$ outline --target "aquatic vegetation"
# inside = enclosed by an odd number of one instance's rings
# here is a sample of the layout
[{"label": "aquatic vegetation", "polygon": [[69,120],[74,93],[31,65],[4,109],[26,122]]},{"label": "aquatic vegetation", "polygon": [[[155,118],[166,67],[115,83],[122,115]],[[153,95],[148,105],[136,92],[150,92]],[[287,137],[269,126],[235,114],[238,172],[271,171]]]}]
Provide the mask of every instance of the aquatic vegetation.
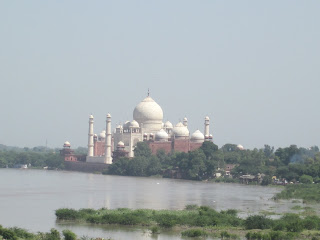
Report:
[{"label": "aquatic vegetation", "polygon": [[60,209],[56,210],[56,216],[58,220],[66,220],[83,221],[95,224],[109,224],[132,225],[141,225],[150,226],[156,224],[161,227],[170,228],[177,225],[196,226],[202,227],[207,226],[240,226],[243,220],[237,217],[237,211],[233,209],[219,212],[207,206],[202,206],[192,210],[162,210],[140,209],[134,210],[121,208],[112,210],[104,209],[89,211],[69,209]]},{"label": "aquatic vegetation", "polygon": [[277,194],[276,193],[275,199],[302,199],[304,203],[311,202],[320,202],[320,185],[318,184],[296,184],[292,185],[287,185],[283,191]]}]

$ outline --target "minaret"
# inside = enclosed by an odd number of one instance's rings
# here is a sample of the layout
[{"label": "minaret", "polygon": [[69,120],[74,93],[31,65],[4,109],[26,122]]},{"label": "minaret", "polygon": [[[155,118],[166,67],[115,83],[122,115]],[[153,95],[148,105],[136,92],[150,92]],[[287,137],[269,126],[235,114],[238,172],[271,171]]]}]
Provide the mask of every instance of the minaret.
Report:
[{"label": "minaret", "polygon": [[93,125],[94,121],[93,120],[94,118],[91,114],[89,117],[89,125],[88,142],[88,157],[92,157],[94,154],[94,142]]},{"label": "minaret", "polygon": [[206,116],[205,119],[205,124],[204,122],[205,127],[204,130],[205,140],[209,140],[209,134],[210,136],[209,131],[209,122],[210,120],[208,116]]},{"label": "minaret", "polygon": [[188,125],[188,121],[186,117],[184,117],[183,121],[183,125],[187,127]]},{"label": "minaret", "polygon": [[112,164],[111,149],[111,120],[111,116],[108,112],[107,116],[106,125],[106,137],[105,144],[106,142],[105,149],[106,163],[108,164]]}]

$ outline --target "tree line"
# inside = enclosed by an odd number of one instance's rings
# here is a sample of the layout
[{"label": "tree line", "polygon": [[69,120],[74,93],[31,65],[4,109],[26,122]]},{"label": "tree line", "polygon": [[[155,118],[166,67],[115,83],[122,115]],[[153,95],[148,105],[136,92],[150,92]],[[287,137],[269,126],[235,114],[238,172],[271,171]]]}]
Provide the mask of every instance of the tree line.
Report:
[{"label": "tree line", "polygon": [[59,153],[55,153],[35,152],[30,151],[26,152],[6,151],[0,151],[0,168],[7,168],[5,167],[11,168],[16,167],[14,166],[25,164],[29,166],[29,167],[38,168],[48,167],[50,169],[64,169],[64,161],[63,157],[61,157]]},{"label": "tree line", "polygon": [[198,149],[187,153],[181,152],[176,152],[169,154],[165,154],[164,150],[159,150],[156,155],[152,155],[149,146],[144,142],[139,142],[134,151],[135,157],[131,159],[123,157],[114,161],[114,162],[105,173],[109,174],[133,176],[145,176],[160,175],[164,176],[171,171],[179,171],[181,178],[193,180],[203,180],[213,178],[218,171],[224,177],[224,169],[226,164],[234,164],[235,167],[232,169],[231,173],[234,178],[247,174],[255,175],[259,173],[266,174],[263,184],[270,184],[272,176],[289,181],[320,182],[320,157],[319,148],[316,146],[309,148],[298,148],[295,144],[288,147],[275,149],[269,145],[265,145],[264,148],[251,150],[247,149],[241,150],[234,144],[225,144],[220,148],[212,142],[207,141]]}]

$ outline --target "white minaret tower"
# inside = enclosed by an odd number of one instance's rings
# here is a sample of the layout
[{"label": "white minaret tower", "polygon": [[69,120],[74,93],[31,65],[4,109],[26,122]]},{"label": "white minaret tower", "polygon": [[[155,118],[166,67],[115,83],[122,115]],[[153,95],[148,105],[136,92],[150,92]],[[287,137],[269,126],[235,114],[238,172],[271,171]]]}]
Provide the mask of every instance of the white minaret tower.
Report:
[{"label": "white minaret tower", "polygon": [[209,122],[210,120],[208,116],[207,117],[206,115],[205,120],[204,126],[205,124],[204,132],[206,142],[208,140],[209,140],[210,135],[209,132]]},{"label": "white minaret tower", "polygon": [[93,145],[94,147],[94,143],[93,134],[94,136],[93,129],[93,125],[94,121],[93,120],[94,118],[91,114],[89,117],[89,125],[88,142],[88,157],[92,157],[93,155],[94,150]]},{"label": "white minaret tower", "polygon": [[106,125],[106,139],[105,144],[106,142],[105,149],[106,163],[108,164],[112,164],[111,149],[111,116],[108,112],[107,116]]},{"label": "white minaret tower", "polygon": [[186,117],[184,117],[183,121],[183,125],[187,127],[188,125],[188,121]]}]

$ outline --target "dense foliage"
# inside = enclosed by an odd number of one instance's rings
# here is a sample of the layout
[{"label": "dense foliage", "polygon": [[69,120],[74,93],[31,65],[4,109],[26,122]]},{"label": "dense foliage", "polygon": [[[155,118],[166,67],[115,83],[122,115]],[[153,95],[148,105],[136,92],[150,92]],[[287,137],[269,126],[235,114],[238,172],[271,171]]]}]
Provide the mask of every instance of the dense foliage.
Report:
[{"label": "dense foliage", "polygon": [[64,167],[64,159],[57,153],[46,153],[29,151],[27,152],[5,151],[0,151],[0,168],[5,168],[7,167],[12,168],[18,165],[25,164],[35,168],[41,168],[46,167],[54,169],[63,169]]},{"label": "dense foliage", "polygon": [[244,150],[239,149],[236,144],[226,144],[219,149],[214,143],[205,141],[199,149],[187,153],[181,152],[176,152],[166,155],[163,150],[159,150],[156,156],[151,154],[147,144],[140,141],[135,149],[135,156],[133,159],[123,158],[116,160],[106,173],[110,174],[136,176],[143,176],[160,175],[170,177],[174,174],[178,174],[182,178],[186,179],[199,180],[213,178],[215,173],[219,173],[224,174],[224,168],[226,164],[234,164],[235,166],[232,171],[232,175],[236,178],[244,174],[250,174],[254,175],[261,173],[266,175],[262,184],[267,185],[271,183],[274,175],[281,179],[285,179],[289,181],[300,181],[305,183],[316,182],[320,182],[320,157],[319,148],[315,146],[308,149],[302,148],[292,145],[286,148],[280,148],[275,151],[273,147],[266,145],[262,149]]}]

